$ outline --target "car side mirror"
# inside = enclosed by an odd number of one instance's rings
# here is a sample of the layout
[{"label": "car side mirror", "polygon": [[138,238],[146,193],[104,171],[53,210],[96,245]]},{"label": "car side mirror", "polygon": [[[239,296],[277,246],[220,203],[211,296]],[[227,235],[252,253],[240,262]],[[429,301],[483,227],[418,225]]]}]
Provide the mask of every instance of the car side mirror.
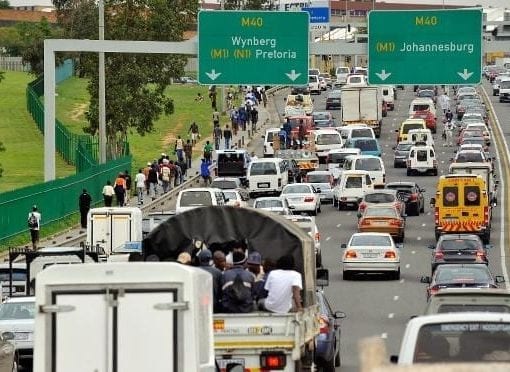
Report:
[{"label": "car side mirror", "polygon": [[320,188],[316,188],[318,189],[315,189],[315,193],[321,193],[321,189]]},{"label": "car side mirror", "polygon": [[435,245],[431,244],[429,244],[428,247],[430,249],[435,249]]},{"label": "car side mirror", "polygon": [[295,209],[295,206],[290,206],[289,204],[288,209],[292,211],[293,210]]},{"label": "car side mirror", "polygon": [[401,243],[396,243],[395,246],[397,249],[403,249],[404,247],[405,246]]},{"label": "car side mirror", "polygon": [[486,250],[491,249],[494,247],[490,244],[486,244],[484,247]]},{"label": "car side mirror", "polygon": [[394,131],[397,133],[400,131],[397,129]]},{"label": "car side mirror", "polygon": [[316,271],[316,285],[319,287],[324,287],[329,285],[329,269],[319,268]]},{"label": "car side mirror", "polygon": [[396,146],[394,146],[393,145],[392,150],[396,150]]},{"label": "car side mirror", "polygon": [[342,319],[346,318],[346,316],[345,312],[341,311],[335,311],[333,315],[335,319]]},{"label": "car side mirror", "polygon": [[7,332],[2,332],[1,336],[2,340],[6,341],[10,341],[15,339],[15,336],[13,332],[11,332],[5,331]]},{"label": "car side mirror", "polygon": [[340,248],[342,249],[346,249],[347,248],[347,244],[343,243],[345,244],[341,244]]},{"label": "car side mirror", "polygon": [[504,277],[499,275],[494,277],[496,278],[495,279],[496,283],[504,283],[505,281]]},{"label": "car side mirror", "polygon": [[422,283],[429,284],[431,283],[431,278],[428,276],[422,276],[420,279],[421,284]]},{"label": "car side mirror", "polygon": [[261,138],[264,139],[265,139],[265,135],[261,135]]},{"label": "car side mirror", "polygon": [[398,355],[391,355],[390,358],[390,363],[395,364],[399,363],[398,362]]},{"label": "car side mirror", "polygon": [[357,217],[360,218],[362,217],[362,213],[361,212],[357,212]]},{"label": "car side mirror", "polygon": [[436,201],[436,199],[435,198],[431,198],[430,201],[430,206],[431,208],[435,207]]}]

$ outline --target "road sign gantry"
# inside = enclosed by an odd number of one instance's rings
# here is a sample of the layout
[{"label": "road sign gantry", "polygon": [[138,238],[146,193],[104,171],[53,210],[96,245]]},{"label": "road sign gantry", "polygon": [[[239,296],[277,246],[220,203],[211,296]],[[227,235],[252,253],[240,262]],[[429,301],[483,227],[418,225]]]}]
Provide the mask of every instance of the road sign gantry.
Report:
[{"label": "road sign gantry", "polygon": [[269,85],[301,85],[308,84],[309,38],[309,14],[304,12],[242,11],[200,11],[198,19],[198,81],[202,84]]}]

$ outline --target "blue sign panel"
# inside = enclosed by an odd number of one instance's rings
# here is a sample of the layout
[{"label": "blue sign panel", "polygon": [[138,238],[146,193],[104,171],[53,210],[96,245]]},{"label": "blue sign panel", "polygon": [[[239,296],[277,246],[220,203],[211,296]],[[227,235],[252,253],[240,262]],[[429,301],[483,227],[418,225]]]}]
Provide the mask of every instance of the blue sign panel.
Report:
[{"label": "blue sign panel", "polygon": [[330,20],[330,12],[328,7],[305,7],[307,8],[302,8],[302,11],[307,11],[310,15],[310,23],[328,23]]}]

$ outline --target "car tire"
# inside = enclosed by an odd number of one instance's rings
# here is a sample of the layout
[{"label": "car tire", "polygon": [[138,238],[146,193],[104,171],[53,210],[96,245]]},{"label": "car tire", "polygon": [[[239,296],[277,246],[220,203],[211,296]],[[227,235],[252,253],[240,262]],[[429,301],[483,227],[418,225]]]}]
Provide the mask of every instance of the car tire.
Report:
[{"label": "car tire", "polygon": [[310,212],[309,215],[312,216],[317,216],[317,209],[315,209],[315,210]]},{"label": "car tire", "polygon": [[424,203],[420,209],[420,213],[424,213],[424,205],[425,205]]},{"label": "car tire", "polygon": [[337,202],[335,197],[333,197],[332,203],[334,208],[337,207]]},{"label": "car tire", "polygon": [[335,366],[337,367],[341,366],[341,355],[340,350],[338,350],[336,355],[335,358]]},{"label": "car tire", "polygon": [[317,268],[321,268],[322,266],[322,256],[320,252],[319,254],[316,258],[316,266]]},{"label": "car tire", "polygon": [[399,168],[399,166],[397,162],[394,162],[393,165],[394,168]]},{"label": "car tire", "polygon": [[400,271],[400,267],[398,270],[392,273],[392,279],[395,280],[400,280],[400,275],[401,277]]},{"label": "car tire", "polygon": [[487,230],[481,237],[482,240],[484,244],[489,244],[490,242],[490,230]]},{"label": "car tire", "polygon": [[353,274],[351,272],[347,271],[343,271],[343,280],[352,280]]},{"label": "car tire", "polygon": [[335,372],[335,358],[330,359],[332,360],[326,361],[322,360],[321,362],[317,364],[317,371],[320,372]]},{"label": "car tire", "polygon": [[406,171],[406,175],[409,176],[411,176],[411,170],[408,168]]},{"label": "car tire", "polygon": [[339,200],[338,202],[338,210],[341,211],[345,208],[344,207],[343,202],[342,204]]},{"label": "car tire", "polygon": [[320,202],[317,210],[317,213],[321,213],[321,205]]},{"label": "car tire", "polygon": [[437,176],[438,174],[438,170],[436,169],[434,169],[432,173],[434,175],[432,176]]}]

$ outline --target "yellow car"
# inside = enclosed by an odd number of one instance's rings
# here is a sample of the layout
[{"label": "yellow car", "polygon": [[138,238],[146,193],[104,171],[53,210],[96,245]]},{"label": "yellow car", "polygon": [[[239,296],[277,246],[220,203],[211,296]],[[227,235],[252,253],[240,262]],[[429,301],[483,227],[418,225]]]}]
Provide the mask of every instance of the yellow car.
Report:
[{"label": "yellow car", "polygon": [[424,119],[418,118],[410,118],[405,120],[405,121],[401,123],[400,129],[394,131],[398,133],[397,138],[397,143],[407,141],[407,135],[409,131],[409,130],[416,129],[426,129],[426,122]]}]

